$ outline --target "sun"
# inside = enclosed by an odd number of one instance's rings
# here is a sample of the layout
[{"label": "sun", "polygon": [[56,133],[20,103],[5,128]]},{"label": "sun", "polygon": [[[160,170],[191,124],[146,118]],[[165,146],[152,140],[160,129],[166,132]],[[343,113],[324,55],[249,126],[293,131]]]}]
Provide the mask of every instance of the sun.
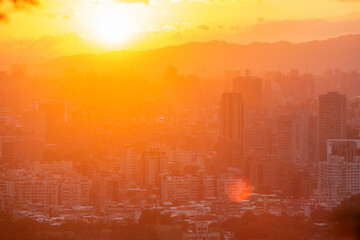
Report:
[{"label": "sun", "polygon": [[130,15],[130,12],[125,10],[127,8],[111,7],[112,6],[100,9],[93,17],[92,26],[93,32],[96,38],[100,41],[107,44],[112,45],[116,45],[124,43],[130,40],[134,34],[133,15]]}]

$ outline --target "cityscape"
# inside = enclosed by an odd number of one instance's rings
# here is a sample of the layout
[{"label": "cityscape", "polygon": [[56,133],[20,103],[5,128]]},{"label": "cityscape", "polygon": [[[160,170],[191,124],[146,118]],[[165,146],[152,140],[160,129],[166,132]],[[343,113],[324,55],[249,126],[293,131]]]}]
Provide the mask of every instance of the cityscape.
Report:
[{"label": "cityscape", "polygon": [[[225,36],[214,41],[205,35],[200,39],[177,36],[175,42],[160,41],[144,40],[144,49],[125,44],[140,41],[128,28],[131,23],[122,24],[123,18],[112,17],[110,9],[105,8],[113,24],[106,19],[106,26],[96,30],[107,45],[104,51],[86,50],[46,55],[54,35],[45,41],[15,40],[13,32],[26,39],[28,33],[22,21],[27,18],[35,23],[37,14],[50,6],[34,1],[0,1],[0,29],[9,36],[0,38],[0,239],[69,240],[231,240],[280,239],[360,239],[360,58],[359,54],[360,32],[349,32],[300,41],[292,39],[255,39],[247,43],[229,41]],[[116,4],[129,11],[127,17],[137,11],[163,4],[144,1],[125,1],[105,3],[99,1],[91,5]],[[69,39],[76,49],[78,37],[65,32],[62,38]],[[83,17],[87,14],[74,13],[62,18],[61,22]],[[336,1],[340,5],[360,6],[356,1]],[[182,4],[226,4],[222,3],[194,3],[190,1]]]}]

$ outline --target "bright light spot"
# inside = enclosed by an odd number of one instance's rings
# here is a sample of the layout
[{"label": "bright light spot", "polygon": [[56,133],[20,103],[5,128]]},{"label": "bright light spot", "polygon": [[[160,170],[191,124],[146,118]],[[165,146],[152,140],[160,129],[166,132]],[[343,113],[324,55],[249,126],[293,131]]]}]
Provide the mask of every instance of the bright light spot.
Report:
[{"label": "bright light spot", "polygon": [[247,182],[243,181],[240,179],[236,180],[228,180],[226,183],[225,188],[227,196],[230,200],[236,202],[240,202],[246,200],[250,197],[251,192],[251,188],[249,184]]},{"label": "bright light spot", "polygon": [[134,15],[126,9],[126,5],[119,7],[114,4],[108,4],[105,6],[101,6],[98,12],[94,14],[92,24],[93,30],[96,37],[102,42],[113,45],[121,44],[129,40],[135,32],[133,24],[133,19]]}]

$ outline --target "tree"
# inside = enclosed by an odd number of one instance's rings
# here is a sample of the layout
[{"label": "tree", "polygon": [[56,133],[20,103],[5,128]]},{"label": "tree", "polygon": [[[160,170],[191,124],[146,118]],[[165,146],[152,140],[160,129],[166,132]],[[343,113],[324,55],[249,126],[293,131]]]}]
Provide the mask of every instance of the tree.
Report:
[{"label": "tree", "polygon": [[360,194],[352,196],[348,199],[343,200],[338,208],[334,210],[333,217],[333,228],[332,230],[336,237],[343,238],[360,239]]},{"label": "tree", "polygon": [[331,214],[331,212],[330,211],[323,208],[316,208],[311,214],[311,220],[314,222],[322,222],[324,223],[329,221]]},{"label": "tree", "polygon": [[148,226],[136,224],[128,224],[130,225],[119,226],[121,225],[115,226],[114,226],[112,230],[113,238],[111,239],[118,240],[158,240],[160,239],[158,234],[155,228],[151,226]]},{"label": "tree", "polygon": [[161,212],[156,210],[152,211],[153,210],[144,210],[141,215],[139,221],[140,224],[150,225],[157,224],[172,224],[172,219],[169,213],[167,213],[161,214]]}]

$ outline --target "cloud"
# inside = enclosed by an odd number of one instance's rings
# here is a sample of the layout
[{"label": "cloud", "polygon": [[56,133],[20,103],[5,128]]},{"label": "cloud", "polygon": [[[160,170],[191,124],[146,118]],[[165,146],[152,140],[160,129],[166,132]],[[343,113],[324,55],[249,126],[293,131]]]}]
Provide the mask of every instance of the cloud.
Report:
[{"label": "cloud", "polygon": [[[110,0],[111,2],[118,3],[125,3],[129,4],[138,3],[142,3],[147,5],[149,4],[149,0]],[[90,0],[90,3],[95,4],[99,4],[107,2],[107,0]]]},{"label": "cloud", "polygon": [[257,24],[261,24],[265,22],[265,19],[261,17],[259,17],[257,22],[259,23]]},{"label": "cloud", "polygon": [[66,14],[62,16],[63,19],[68,20],[72,18],[72,16],[68,14]]},{"label": "cloud", "polygon": [[208,31],[209,29],[210,31],[210,27],[206,25],[199,25],[198,28],[199,29]]},{"label": "cloud", "polygon": [[197,2],[209,4],[220,4],[235,3],[239,1],[242,1],[240,0],[169,0],[173,3],[176,3],[181,1],[182,2]]},{"label": "cloud", "polygon": [[130,4],[135,3],[142,3],[147,5],[149,4],[149,0],[116,0],[113,2],[120,3],[126,3]]},{"label": "cloud", "polygon": [[21,10],[26,9],[33,6],[38,5],[38,1],[36,0],[10,0],[6,1],[4,0],[0,0],[0,22],[9,20],[8,19],[8,14],[12,13],[15,10]]},{"label": "cloud", "polygon": [[70,12],[72,13],[68,13],[61,16],[63,18],[61,19],[68,20],[75,18],[80,18],[84,16],[84,14],[80,12]]},{"label": "cloud", "polygon": [[0,12],[0,23],[2,21],[6,21],[7,20],[7,16],[3,13]]},{"label": "cloud", "polygon": [[[65,34],[59,35],[46,36],[36,39],[2,41],[0,41],[0,63],[6,64],[10,64],[14,62],[17,62],[20,57],[24,63],[35,63],[45,61],[57,56],[67,55],[86,52],[96,51],[95,47],[90,42],[79,35],[72,33]],[[2,60],[7,60],[3,63]]]}]

